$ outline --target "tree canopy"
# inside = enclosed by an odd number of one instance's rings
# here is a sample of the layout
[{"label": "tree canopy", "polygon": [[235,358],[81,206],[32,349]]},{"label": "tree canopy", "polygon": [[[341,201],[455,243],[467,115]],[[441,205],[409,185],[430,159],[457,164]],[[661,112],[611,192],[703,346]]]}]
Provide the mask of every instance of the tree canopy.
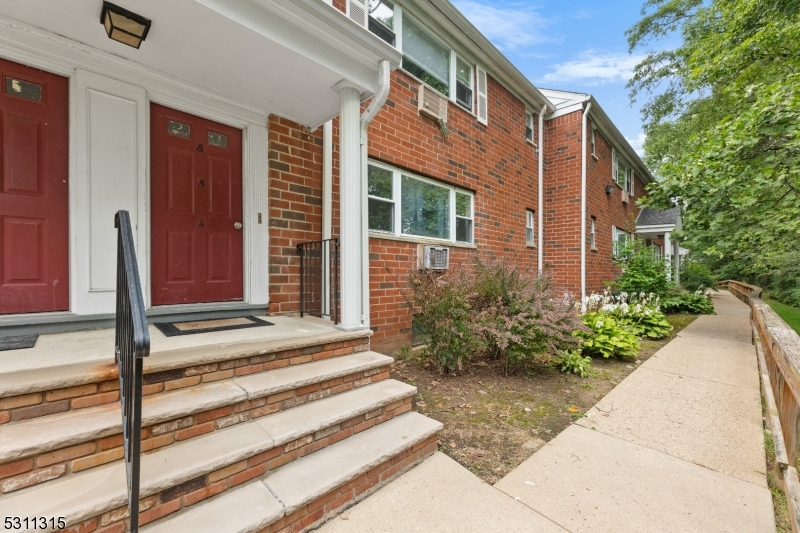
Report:
[{"label": "tree canopy", "polygon": [[[642,9],[642,19],[626,32],[631,51],[650,47],[645,59],[636,68],[629,85],[633,99],[648,97],[642,111],[645,124],[645,161],[659,179],[649,190],[651,205],[667,207],[677,200],[683,208],[684,245],[699,252],[734,275],[768,273],[787,252],[797,248],[800,235],[800,50],[800,0],[647,0]],[[679,35],[680,43],[673,50],[656,46]]]}]

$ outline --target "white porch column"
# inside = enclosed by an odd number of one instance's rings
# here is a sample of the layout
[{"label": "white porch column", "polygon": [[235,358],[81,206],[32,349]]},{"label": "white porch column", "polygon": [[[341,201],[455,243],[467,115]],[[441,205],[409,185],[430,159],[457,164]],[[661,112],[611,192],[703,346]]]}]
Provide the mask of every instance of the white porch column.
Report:
[{"label": "white porch column", "polygon": [[361,229],[362,215],[360,173],[361,169],[360,152],[360,99],[361,89],[353,83],[344,80],[333,87],[339,93],[340,103],[339,127],[340,193],[340,295],[341,319],[338,327],[345,330],[362,329],[362,242]]}]

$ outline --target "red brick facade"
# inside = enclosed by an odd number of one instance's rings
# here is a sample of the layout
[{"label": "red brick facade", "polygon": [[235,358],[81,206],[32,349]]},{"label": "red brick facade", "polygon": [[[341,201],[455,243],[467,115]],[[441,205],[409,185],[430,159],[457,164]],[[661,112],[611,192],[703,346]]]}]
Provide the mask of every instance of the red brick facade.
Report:
[{"label": "red brick facade", "polygon": [[[389,98],[369,128],[369,154],[370,158],[474,193],[474,245],[450,244],[452,264],[469,260],[476,252],[505,257],[534,270],[538,268],[537,249],[526,244],[526,209],[538,209],[538,159],[535,146],[525,139],[525,104],[490,76],[488,80],[489,124],[481,124],[475,116],[451,102],[448,111],[449,136],[445,139],[436,124],[417,113],[417,90],[419,82],[400,69],[392,73]],[[272,116],[269,123],[270,195],[270,313],[293,313],[299,310],[299,259],[295,248],[298,243],[321,239],[322,209],[322,128],[312,132],[282,118]],[[544,266],[558,284],[577,295],[580,290],[580,223],[581,111],[545,121],[544,212]],[[373,330],[372,347],[386,353],[411,343],[411,315],[405,289],[405,275],[417,266],[423,240],[373,236],[370,240],[370,322]],[[611,146],[598,129],[596,136],[596,156],[587,153],[587,290],[601,290],[604,283],[619,274],[612,261],[612,225],[631,232],[638,209],[634,202],[645,190],[637,175],[634,199],[623,205],[620,188],[612,181]],[[334,120],[333,235],[338,235],[338,129]],[[588,246],[591,217],[596,217],[596,251]],[[605,187],[614,184],[613,194],[606,195]]]}]

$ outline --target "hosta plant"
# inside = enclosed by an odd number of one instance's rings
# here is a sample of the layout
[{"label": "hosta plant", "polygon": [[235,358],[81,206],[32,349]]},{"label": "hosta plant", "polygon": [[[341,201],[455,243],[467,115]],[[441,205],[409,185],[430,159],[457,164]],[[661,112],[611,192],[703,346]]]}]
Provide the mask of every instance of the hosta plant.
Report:
[{"label": "hosta plant", "polygon": [[591,358],[587,356],[583,356],[581,350],[561,350],[554,358],[554,365],[558,367],[561,372],[574,374],[584,378],[591,376]]},{"label": "hosta plant", "polygon": [[605,358],[615,357],[622,358],[635,358],[640,346],[638,338],[616,319],[608,315],[597,312],[588,312],[583,315],[583,324],[591,330],[590,332],[578,331],[574,335],[582,340],[580,346],[584,354],[595,356],[601,356]]}]

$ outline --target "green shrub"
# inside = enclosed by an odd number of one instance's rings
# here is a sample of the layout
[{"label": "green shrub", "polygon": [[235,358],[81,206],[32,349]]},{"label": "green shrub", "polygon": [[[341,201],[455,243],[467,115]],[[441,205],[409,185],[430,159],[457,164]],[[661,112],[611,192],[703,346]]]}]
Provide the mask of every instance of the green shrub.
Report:
[{"label": "green shrub", "polygon": [[618,250],[616,262],[624,272],[619,278],[609,284],[614,290],[631,294],[636,293],[654,294],[658,296],[665,295],[671,285],[667,277],[667,268],[665,260],[656,258],[652,248],[639,239],[633,239]]},{"label": "green shrub", "polygon": [[582,316],[584,325],[588,327],[590,331],[578,331],[574,334],[582,340],[580,345],[582,352],[588,355],[599,356],[606,358],[614,357],[623,358],[635,358],[640,346],[638,338],[621,323],[611,316],[598,312],[587,312]]},{"label": "green shrub", "polygon": [[593,294],[587,298],[586,303],[587,311],[592,311],[612,317],[636,336],[658,339],[668,336],[672,329],[671,325],[664,314],[660,311],[659,299],[656,295],[640,293],[630,295],[624,292],[614,295],[607,291],[602,294]]},{"label": "green shrub", "polygon": [[708,314],[715,314],[712,300],[704,292],[675,291],[660,300],[661,309],[666,313]]},{"label": "green shrub", "polygon": [[554,365],[558,367],[561,372],[575,374],[583,378],[591,376],[591,357],[583,356],[581,350],[577,350],[561,350],[554,358]]},{"label": "green shrub", "polygon": [[695,260],[690,256],[685,257],[681,263],[680,274],[680,283],[681,287],[690,292],[694,292],[710,288],[715,290],[715,284],[716,280],[709,269],[706,265]]},{"label": "green shrub", "polygon": [[800,252],[790,252],[783,255],[775,261],[775,267],[768,279],[763,284],[767,290],[769,296],[787,305],[795,307],[800,307]]},{"label": "green shrub", "polygon": [[446,373],[461,369],[464,361],[476,354],[484,354],[500,361],[504,372],[533,363],[549,363],[558,349],[576,349],[580,341],[573,335],[574,331],[584,329],[572,299],[554,288],[549,278],[539,276],[537,272],[521,268],[509,262],[492,260],[484,261],[478,258],[468,267],[454,266],[447,272],[416,270],[409,273],[410,302],[414,310],[414,326],[428,341],[422,356]]},{"label": "green shrub", "polygon": [[427,340],[427,345],[421,355],[433,362],[441,372],[452,372],[463,367],[463,363],[480,345],[480,339],[471,323],[471,311],[469,303],[469,297],[472,281],[470,273],[455,266],[445,276],[434,270],[414,270],[407,277],[412,296],[411,303],[415,309],[414,322],[422,331]]}]

